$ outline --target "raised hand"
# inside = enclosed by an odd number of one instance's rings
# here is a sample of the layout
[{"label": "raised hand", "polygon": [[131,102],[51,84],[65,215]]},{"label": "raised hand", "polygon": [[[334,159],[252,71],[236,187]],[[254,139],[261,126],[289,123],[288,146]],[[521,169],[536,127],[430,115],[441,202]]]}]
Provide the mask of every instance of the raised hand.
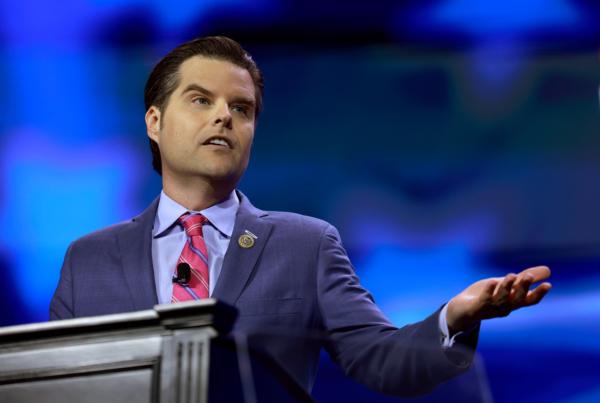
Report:
[{"label": "raised hand", "polygon": [[451,332],[456,332],[466,330],[484,319],[507,316],[513,311],[520,308],[537,304],[551,288],[551,283],[545,282],[530,291],[531,284],[548,279],[551,273],[549,268],[545,266],[538,266],[521,271],[518,275],[512,273],[502,277],[485,279],[475,282],[449,301],[447,311],[447,323]]}]

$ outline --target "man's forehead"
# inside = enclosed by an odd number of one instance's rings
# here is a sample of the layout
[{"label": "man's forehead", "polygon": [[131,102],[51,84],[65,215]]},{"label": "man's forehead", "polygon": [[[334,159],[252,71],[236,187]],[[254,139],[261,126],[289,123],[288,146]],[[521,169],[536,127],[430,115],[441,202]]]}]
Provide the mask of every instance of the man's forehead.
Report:
[{"label": "man's forehead", "polygon": [[212,91],[217,89],[229,91],[240,92],[247,96],[255,97],[255,90],[254,83],[250,74],[246,69],[231,62],[224,60],[202,56],[193,56],[182,63],[179,69],[179,90],[183,91],[189,86],[195,84]]}]

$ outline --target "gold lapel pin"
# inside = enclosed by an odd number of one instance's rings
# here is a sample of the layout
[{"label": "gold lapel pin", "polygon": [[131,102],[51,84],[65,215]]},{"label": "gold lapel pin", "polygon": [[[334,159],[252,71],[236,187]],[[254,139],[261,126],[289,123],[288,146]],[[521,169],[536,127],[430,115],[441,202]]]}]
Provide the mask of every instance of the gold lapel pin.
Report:
[{"label": "gold lapel pin", "polygon": [[257,238],[257,236],[251,232],[247,230],[245,230],[244,234],[243,234],[239,237],[238,242],[239,246],[243,248],[248,249],[253,247]]}]

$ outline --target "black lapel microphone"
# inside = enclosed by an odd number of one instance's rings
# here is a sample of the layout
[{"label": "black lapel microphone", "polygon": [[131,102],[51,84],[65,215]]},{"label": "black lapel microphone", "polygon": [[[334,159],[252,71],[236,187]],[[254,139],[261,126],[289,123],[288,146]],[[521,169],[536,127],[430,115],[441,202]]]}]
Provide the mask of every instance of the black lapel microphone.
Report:
[{"label": "black lapel microphone", "polygon": [[172,279],[173,283],[181,284],[179,285],[183,286],[188,286],[189,281],[191,276],[191,268],[189,264],[184,262],[182,262],[177,265],[176,271],[176,275]]}]

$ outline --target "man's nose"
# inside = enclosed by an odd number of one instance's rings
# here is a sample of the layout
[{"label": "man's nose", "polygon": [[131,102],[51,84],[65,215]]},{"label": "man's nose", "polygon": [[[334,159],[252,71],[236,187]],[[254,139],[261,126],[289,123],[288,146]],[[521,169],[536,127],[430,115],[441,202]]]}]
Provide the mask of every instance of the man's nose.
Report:
[{"label": "man's nose", "polygon": [[230,113],[229,105],[225,102],[220,102],[215,105],[215,109],[213,119],[213,125],[222,125],[226,128],[231,128],[232,120],[231,111]]}]

